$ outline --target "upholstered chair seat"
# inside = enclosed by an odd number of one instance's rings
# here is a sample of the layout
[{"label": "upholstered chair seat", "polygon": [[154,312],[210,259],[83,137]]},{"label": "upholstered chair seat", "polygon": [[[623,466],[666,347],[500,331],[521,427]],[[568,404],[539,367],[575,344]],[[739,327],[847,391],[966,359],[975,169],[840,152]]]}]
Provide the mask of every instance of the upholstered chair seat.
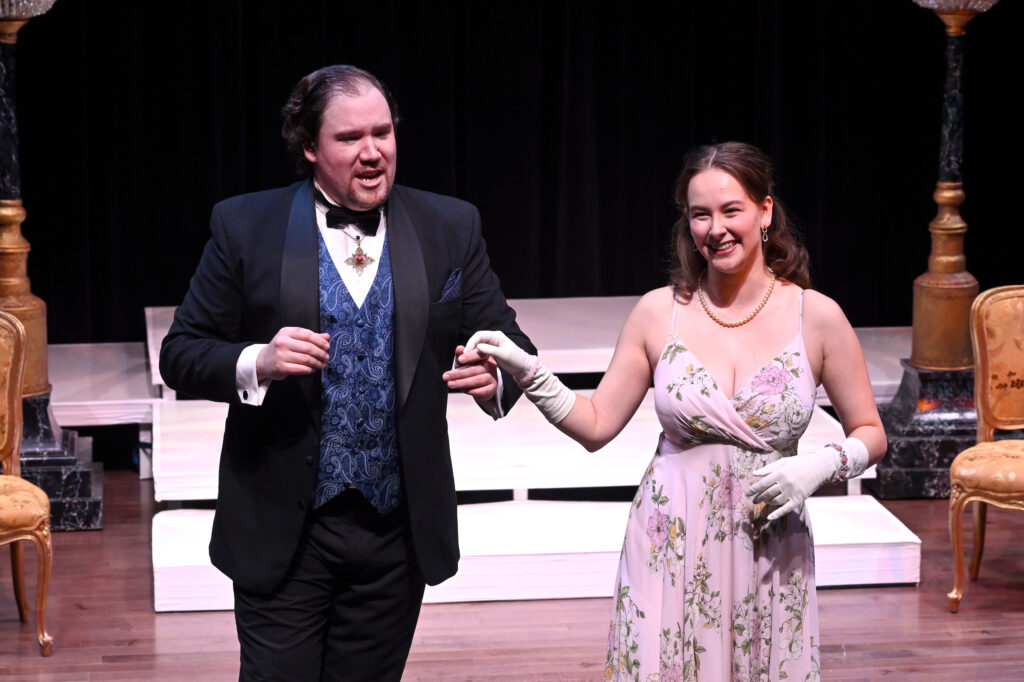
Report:
[{"label": "upholstered chair seat", "polygon": [[35,528],[48,521],[50,509],[48,497],[45,492],[33,484],[23,479],[12,476],[0,476],[0,527],[7,528]]},{"label": "upholstered chair seat", "polygon": [[959,454],[951,465],[951,479],[959,482],[966,491],[981,489],[993,493],[1024,494],[1024,441],[1014,440],[1005,440],[978,444]]}]

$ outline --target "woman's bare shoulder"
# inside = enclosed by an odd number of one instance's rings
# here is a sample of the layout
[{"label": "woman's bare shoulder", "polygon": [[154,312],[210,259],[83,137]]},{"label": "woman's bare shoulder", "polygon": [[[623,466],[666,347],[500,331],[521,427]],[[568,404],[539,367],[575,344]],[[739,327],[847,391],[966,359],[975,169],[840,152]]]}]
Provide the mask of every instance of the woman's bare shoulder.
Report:
[{"label": "woman's bare shoulder", "polygon": [[649,321],[653,319],[665,319],[665,315],[670,315],[675,295],[673,286],[665,286],[646,293],[639,299],[630,314],[630,319],[636,321]]},{"label": "woman's bare shoulder", "polygon": [[623,334],[640,343],[647,337],[651,330],[656,329],[667,328],[669,318],[671,314],[673,302],[673,289],[669,285],[648,292],[639,298],[631,311],[623,327]]},{"label": "woman's bare shoulder", "polygon": [[803,311],[805,323],[816,326],[827,326],[841,323],[849,326],[846,316],[836,301],[825,295],[812,289],[806,289],[803,294]]}]

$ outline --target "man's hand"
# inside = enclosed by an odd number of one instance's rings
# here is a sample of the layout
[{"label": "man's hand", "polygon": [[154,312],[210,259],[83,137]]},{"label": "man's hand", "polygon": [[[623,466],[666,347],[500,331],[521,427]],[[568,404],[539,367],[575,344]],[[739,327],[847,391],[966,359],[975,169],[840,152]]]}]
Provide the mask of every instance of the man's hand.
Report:
[{"label": "man's hand", "polygon": [[257,381],[263,381],[267,379],[279,380],[293,374],[309,374],[324,369],[328,360],[329,334],[315,332],[299,327],[285,327],[278,331],[270,343],[259,352],[256,359]]},{"label": "man's hand", "polygon": [[455,367],[442,375],[443,380],[447,382],[449,388],[467,393],[480,401],[488,401],[495,398],[498,384],[497,373],[497,363],[492,359],[484,356],[476,349],[466,351],[465,347],[460,345],[456,349],[456,360]]},{"label": "man's hand", "polygon": [[475,352],[488,359],[497,362],[503,370],[512,374],[514,379],[530,401],[534,403],[549,422],[557,424],[567,417],[575,403],[576,396],[547,368],[536,357],[525,352],[503,333],[499,331],[478,331],[472,335],[466,345],[470,353]]},{"label": "man's hand", "polygon": [[525,352],[503,333],[499,331],[477,331],[468,341],[466,347],[498,362],[502,369],[510,373],[519,385],[523,388],[532,379],[537,371],[539,362],[538,358]]}]

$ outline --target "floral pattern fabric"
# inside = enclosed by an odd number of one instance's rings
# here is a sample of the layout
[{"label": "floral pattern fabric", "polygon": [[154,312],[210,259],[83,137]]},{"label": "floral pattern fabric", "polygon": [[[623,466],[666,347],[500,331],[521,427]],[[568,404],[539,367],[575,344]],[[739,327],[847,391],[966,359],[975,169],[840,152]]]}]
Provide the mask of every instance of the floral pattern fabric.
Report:
[{"label": "floral pattern fabric", "polygon": [[762,505],[753,505],[744,492],[756,478],[751,473],[770,461],[796,454],[797,442],[810,420],[816,388],[800,333],[731,398],[725,395],[694,354],[672,332],[655,371],[655,405],[663,430],[658,449],[633,500],[620,562],[604,678],[640,682],[672,682],[694,680],[818,680],[820,659],[811,528],[802,510],[769,524]]}]

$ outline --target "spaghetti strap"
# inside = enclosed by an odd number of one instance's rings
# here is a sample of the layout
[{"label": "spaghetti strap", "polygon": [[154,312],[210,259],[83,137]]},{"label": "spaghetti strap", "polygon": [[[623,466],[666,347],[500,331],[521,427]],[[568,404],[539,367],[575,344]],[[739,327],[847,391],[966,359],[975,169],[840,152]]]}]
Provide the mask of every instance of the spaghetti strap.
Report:
[{"label": "spaghetti strap", "polygon": [[802,335],[802,312],[804,297],[805,289],[801,289],[800,294],[800,299],[798,311],[798,330]]},{"label": "spaghetti strap", "polygon": [[672,290],[673,303],[671,319],[669,334],[675,333],[675,324],[677,304],[677,297],[676,292],[674,286]]}]

